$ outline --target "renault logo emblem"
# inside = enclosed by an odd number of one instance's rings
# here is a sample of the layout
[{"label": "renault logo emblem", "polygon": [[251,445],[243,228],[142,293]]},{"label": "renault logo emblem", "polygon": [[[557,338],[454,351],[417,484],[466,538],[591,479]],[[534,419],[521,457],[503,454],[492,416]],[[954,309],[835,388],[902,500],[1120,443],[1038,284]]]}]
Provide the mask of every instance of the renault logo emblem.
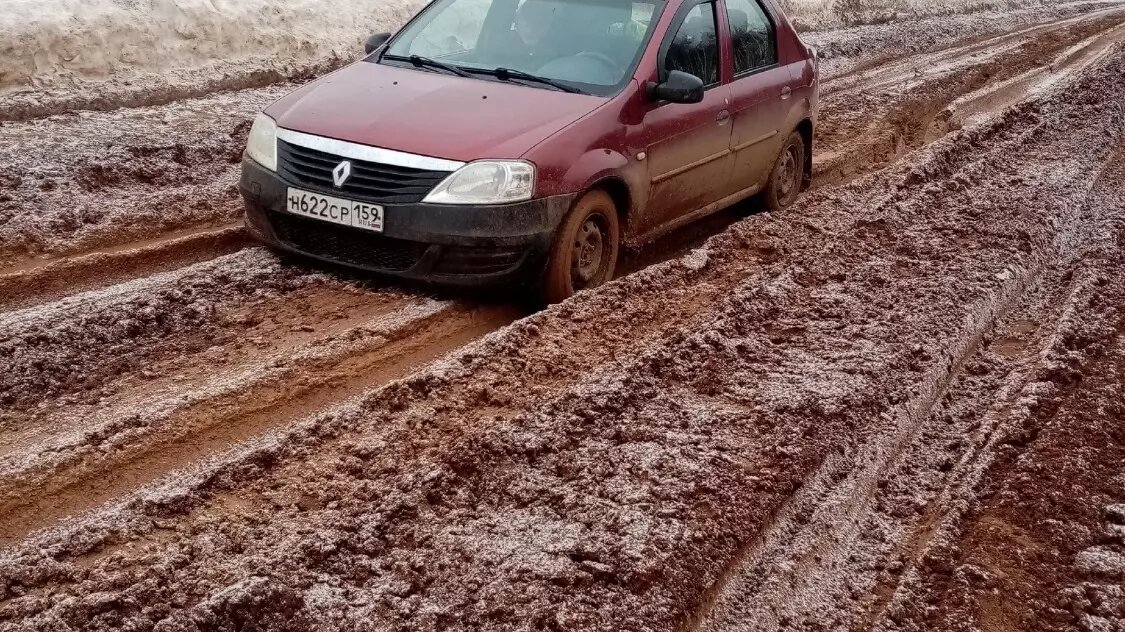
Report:
[{"label": "renault logo emblem", "polygon": [[351,174],[352,165],[350,161],[345,160],[335,167],[332,172],[334,185],[338,188],[343,186]]}]

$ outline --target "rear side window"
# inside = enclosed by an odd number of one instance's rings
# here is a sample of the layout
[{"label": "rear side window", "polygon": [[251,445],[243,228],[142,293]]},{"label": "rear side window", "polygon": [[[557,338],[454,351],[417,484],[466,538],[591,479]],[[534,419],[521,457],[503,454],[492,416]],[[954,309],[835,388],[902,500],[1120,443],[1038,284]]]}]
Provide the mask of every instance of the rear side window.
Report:
[{"label": "rear side window", "polygon": [[726,0],[734,56],[734,70],[736,75],[777,64],[777,51],[775,30],[769,18],[757,0]]},{"label": "rear side window", "polygon": [[690,10],[670,44],[665,59],[665,67],[668,71],[678,70],[698,76],[708,86],[719,83],[719,52],[715,14],[715,5],[711,2],[705,2],[697,5]]}]

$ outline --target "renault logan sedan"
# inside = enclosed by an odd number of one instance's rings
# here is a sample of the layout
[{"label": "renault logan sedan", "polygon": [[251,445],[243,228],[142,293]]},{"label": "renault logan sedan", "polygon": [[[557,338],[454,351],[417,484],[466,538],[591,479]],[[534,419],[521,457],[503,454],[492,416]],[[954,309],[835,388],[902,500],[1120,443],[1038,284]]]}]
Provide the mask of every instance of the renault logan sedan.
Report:
[{"label": "renault logan sedan", "polygon": [[244,158],[240,189],[246,203],[246,224],[254,236],[278,249],[387,275],[454,285],[532,284],[551,302],[611,280],[622,243],[639,244],[742,199],[759,194],[771,210],[790,205],[809,180],[818,95],[816,51],[804,45],[773,0],[434,0],[394,35],[378,34],[368,40],[366,57],[279,99],[254,120]]}]

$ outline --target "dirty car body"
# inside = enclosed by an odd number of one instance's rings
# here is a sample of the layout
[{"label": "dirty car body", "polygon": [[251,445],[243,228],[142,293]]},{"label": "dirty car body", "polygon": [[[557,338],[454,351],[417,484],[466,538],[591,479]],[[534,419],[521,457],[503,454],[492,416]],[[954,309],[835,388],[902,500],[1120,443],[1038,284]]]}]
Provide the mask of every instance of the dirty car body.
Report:
[{"label": "dirty car body", "polygon": [[298,89],[271,105],[254,121],[239,187],[246,203],[246,223],[253,236],[277,248],[382,274],[454,285],[535,283],[542,275],[563,220],[585,193],[602,190],[612,199],[620,234],[593,237],[638,244],[765,189],[787,138],[796,132],[805,141],[799,183],[807,185],[818,94],[816,54],[804,45],[773,0],[434,0],[391,38],[359,61]]}]

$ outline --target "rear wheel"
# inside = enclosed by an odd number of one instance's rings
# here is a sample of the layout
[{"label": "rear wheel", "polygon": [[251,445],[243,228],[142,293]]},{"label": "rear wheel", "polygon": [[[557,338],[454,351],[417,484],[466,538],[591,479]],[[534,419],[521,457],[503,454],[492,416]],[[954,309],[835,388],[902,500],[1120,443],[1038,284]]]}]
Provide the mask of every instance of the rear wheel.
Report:
[{"label": "rear wheel", "polygon": [[617,261],[620,237],[617,210],[610,196],[605,191],[595,190],[583,195],[574,205],[557,230],[550,251],[542,285],[543,298],[548,303],[559,302],[584,289],[596,287],[612,279]]},{"label": "rear wheel", "polygon": [[793,204],[799,195],[804,176],[806,150],[803,139],[799,133],[793,132],[788,138],[776,163],[769,177],[763,196],[766,208],[770,211],[779,211]]}]

